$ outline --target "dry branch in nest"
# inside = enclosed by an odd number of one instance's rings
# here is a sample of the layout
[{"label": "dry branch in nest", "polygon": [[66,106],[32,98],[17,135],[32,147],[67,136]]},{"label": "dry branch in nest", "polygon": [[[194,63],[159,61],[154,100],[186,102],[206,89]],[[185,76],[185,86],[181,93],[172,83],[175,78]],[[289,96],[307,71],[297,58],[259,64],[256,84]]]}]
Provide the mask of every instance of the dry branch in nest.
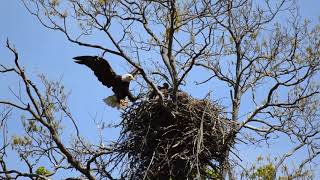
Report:
[{"label": "dry branch in nest", "polygon": [[233,138],[230,138],[232,129],[232,125],[230,121],[226,119],[221,107],[218,104],[207,99],[199,100],[195,99],[183,92],[178,92],[177,105],[167,98],[161,103],[156,99],[150,99],[136,103],[128,107],[122,114],[122,120],[121,124],[122,128],[121,136],[117,147],[119,154],[128,158],[128,168],[125,172],[125,176],[131,179],[180,179],[193,178],[199,175],[203,176],[208,169],[215,168],[214,164],[220,162],[226,158],[228,150],[233,143]]}]

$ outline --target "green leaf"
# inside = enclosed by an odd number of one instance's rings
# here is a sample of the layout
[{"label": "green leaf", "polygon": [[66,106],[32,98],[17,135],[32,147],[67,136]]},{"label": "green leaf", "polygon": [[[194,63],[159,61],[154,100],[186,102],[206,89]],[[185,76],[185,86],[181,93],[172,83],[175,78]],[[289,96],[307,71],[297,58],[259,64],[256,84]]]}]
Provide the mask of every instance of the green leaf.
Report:
[{"label": "green leaf", "polygon": [[45,176],[50,174],[52,173],[43,166],[41,166],[36,170],[36,174],[40,175],[44,175]]}]

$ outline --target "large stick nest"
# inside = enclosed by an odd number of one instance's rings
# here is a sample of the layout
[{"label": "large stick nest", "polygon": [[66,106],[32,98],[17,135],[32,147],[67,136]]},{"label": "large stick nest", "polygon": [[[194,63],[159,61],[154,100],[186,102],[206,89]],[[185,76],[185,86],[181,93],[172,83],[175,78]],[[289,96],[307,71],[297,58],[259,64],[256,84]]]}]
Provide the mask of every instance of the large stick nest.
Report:
[{"label": "large stick nest", "polygon": [[130,179],[167,179],[171,178],[176,179],[183,179],[195,177],[196,174],[205,174],[208,168],[214,168],[214,162],[218,163],[225,159],[228,151],[233,142],[233,138],[230,138],[232,130],[232,125],[230,121],[226,119],[221,107],[216,103],[206,99],[201,100],[195,99],[183,92],[179,92],[176,103],[173,103],[170,98],[165,98],[162,104],[156,99],[150,99],[138,102],[128,107],[122,114],[122,131],[118,146],[118,152],[128,158],[128,167],[125,173],[127,177],[130,176]]}]

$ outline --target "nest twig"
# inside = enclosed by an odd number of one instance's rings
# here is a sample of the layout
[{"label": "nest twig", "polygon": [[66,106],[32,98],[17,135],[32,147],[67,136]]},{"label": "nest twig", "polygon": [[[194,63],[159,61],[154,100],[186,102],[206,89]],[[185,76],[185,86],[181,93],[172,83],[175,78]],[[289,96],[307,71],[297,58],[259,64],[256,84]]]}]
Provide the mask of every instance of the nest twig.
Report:
[{"label": "nest twig", "polygon": [[232,125],[230,121],[226,119],[222,109],[218,104],[207,99],[199,100],[192,98],[185,93],[181,93],[176,104],[169,99],[165,99],[163,103],[159,103],[157,99],[150,99],[136,103],[126,109],[122,114],[122,120],[121,124],[122,128],[121,136],[117,148],[119,153],[125,155],[128,159],[128,168],[125,175],[131,179],[180,179],[193,178],[200,174],[204,175],[210,164],[213,169],[213,162],[220,162],[226,158],[228,150],[234,141],[228,138],[232,130]]}]

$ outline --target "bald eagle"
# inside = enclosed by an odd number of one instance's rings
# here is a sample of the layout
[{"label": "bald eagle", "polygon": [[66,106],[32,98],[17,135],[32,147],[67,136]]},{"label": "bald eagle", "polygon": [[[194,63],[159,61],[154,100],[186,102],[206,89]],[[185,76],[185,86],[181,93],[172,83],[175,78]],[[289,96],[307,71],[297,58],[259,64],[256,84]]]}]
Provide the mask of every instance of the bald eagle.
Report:
[{"label": "bald eagle", "polygon": [[117,75],[113,70],[107,60],[97,56],[76,56],[78,57],[74,57],[76,63],[84,65],[90,68],[94,73],[100,82],[109,88],[112,88],[113,93],[115,94],[104,99],[103,100],[106,104],[112,107],[123,108],[127,106],[128,105],[128,101],[126,100],[126,96],[132,102],[133,102],[137,99],[131,94],[129,89],[130,81],[134,79],[134,75],[132,74]]},{"label": "bald eagle", "polygon": [[[161,86],[157,86],[157,87],[161,93],[162,93],[164,98],[166,99],[168,98],[169,88],[169,84],[167,83],[163,83],[163,85]],[[150,99],[157,99],[159,98],[156,91],[154,90],[150,93],[149,98]]]}]

